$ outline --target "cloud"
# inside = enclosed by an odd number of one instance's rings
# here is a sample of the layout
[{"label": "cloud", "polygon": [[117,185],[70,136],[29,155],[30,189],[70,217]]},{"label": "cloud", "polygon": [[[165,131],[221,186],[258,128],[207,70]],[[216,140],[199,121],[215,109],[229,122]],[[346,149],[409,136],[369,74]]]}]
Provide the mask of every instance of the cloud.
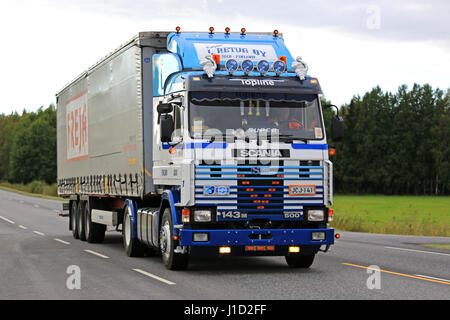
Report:
[{"label": "cloud", "polygon": [[140,31],[174,30],[175,26],[180,25],[183,31],[205,31],[212,25],[219,31],[229,26],[234,32],[245,26],[248,31],[271,31],[277,28],[283,33],[287,45],[294,56],[301,54],[309,65],[312,75],[319,77],[327,97],[337,104],[347,103],[353,94],[361,94],[379,84],[385,89],[394,90],[402,83],[428,82],[435,87],[447,88],[450,71],[449,4],[443,1],[432,1],[424,2],[400,0],[394,1],[314,0],[274,2],[270,1],[214,0],[209,1],[167,0],[148,1],[140,0],[129,1],[119,0],[1,0],[0,5],[0,36],[3,44],[0,56],[2,99],[0,103],[0,113],[13,110],[32,109],[54,102],[54,94],[76,76]]},{"label": "cloud", "polygon": [[[114,0],[98,0],[94,2],[86,0],[73,1],[69,0],[42,0],[52,5],[62,8],[74,8],[82,11],[100,13],[125,17],[138,21],[146,21],[150,23],[154,20],[163,17],[167,20],[171,20],[174,26],[178,24],[177,18],[183,20],[189,18],[198,25],[204,23],[205,19],[213,17],[232,22],[237,13],[243,18],[241,23],[254,20],[265,21],[270,25],[279,21],[295,26],[324,28],[323,27],[337,28],[342,31],[364,37],[399,41],[449,40],[450,31],[450,2],[446,0],[430,0],[425,2],[417,0],[381,0],[377,1],[359,0],[336,0],[332,1],[318,0],[289,0],[280,2],[230,0],[226,1],[214,0],[193,1],[179,0],[134,1]],[[367,23],[374,19],[379,19],[379,28],[371,28]]]}]

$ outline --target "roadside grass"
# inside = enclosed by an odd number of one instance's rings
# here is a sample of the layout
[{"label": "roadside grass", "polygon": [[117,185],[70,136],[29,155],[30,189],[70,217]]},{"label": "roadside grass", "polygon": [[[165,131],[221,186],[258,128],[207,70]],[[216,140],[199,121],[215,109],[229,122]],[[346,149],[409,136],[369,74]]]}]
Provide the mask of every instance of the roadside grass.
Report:
[{"label": "roadside grass", "polygon": [[430,236],[450,236],[450,197],[418,196],[383,196],[373,195],[367,196],[339,195],[334,197],[334,205],[335,213],[333,227],[340,230],[360,232],[392,234]]},{"label": "roadside grass", "polygon": [[0,189],[1,189],[18,193],[29,196],[33,196],[43,198],[59,200],[63,200],[62,198],[58,197],[57,192],[57,183],[49,185],[44,182],[40,181],[34,181],[26,185],[22,184],[14,184],[7,182],[2,181],[0,184]]},{"label": "roadside grass", "polygon": [[421,244],[421,246],[428,248],[438,249],[445,250],[450,250],[450,244]]}]

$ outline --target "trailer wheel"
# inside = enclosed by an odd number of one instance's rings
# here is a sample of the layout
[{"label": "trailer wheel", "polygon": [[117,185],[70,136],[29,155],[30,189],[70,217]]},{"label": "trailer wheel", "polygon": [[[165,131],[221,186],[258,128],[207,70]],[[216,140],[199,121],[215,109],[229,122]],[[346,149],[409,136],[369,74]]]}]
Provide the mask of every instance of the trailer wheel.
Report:
[{"label": "trailer wheel", "polygon": [[85,201],[79,201],[77,208],[78,224],[78,236],[81,241],[86,241],[85,224],[85,222],[86,218],[84,213]]},{"label": "trailer wheel", "polygon": [[126,253],[129,257],[140,257],[144,255],[145,249],[144,244],[140,243],[138,239],[132,237],[132,219],[131,210],[129,206],[125,207],[122,228],[123,238],[123,242]]},{"label": "trailer wheel", "polygon": [[289,267],[294,268],[309,268],[313,263],[315,256],[315,254],[311,255],[289,255],[285,256],[286,261]]},{"label": "trailer wheel", "polygon": [[91,213],[91,201],[85,201],[83,207],[83,214],[85,217],[85,228],[84,226],[85,231],[86,239],[88,243],[101,243],[104,241],[106,229],[106,227],[107,226],[92,222]]},{"label": "trailer wheel", "polygon": [[183,270],[187,268],[189,261],[189,253],[176,253],[175,249],[178,243],[174,239],[173,228],[173,224],[171,210],[168,208],[166,208],[163,214],[161,225],[160,234],[160,247],[163,261],[167,269],[172,270]]},{"label": "trailer wheel", "polygon": [[70,216],[71,222],[71,226],[72,234],[74,239],[79,239],[78,228],[78,202],[76,201],[72,201]]}]

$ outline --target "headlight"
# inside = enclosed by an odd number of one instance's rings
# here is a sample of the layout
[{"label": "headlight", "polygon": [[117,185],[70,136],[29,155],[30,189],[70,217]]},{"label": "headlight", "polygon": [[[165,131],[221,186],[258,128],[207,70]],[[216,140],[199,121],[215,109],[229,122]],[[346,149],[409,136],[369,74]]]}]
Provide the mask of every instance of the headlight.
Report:
[{"label": "headlight", "polygon": [[324,221],[325,214],[323,209],[319,210],[308,210],[308,221],[313,222],[319,222]]},{"label": "headlight", "polygon": [[212,214],[211,215],[211,210],[195,210],[194,213],[194,221],[197,222],[211,222],[211,218]]}]

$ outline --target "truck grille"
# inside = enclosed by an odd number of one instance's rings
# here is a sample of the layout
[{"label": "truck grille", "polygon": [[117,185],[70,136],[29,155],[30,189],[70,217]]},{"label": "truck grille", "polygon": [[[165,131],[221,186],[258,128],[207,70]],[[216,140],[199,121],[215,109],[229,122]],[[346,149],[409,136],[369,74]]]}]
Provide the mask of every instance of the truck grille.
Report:
[{"label": "truck grille", "polygon": [[[217,207],[218,213],[223,212],[235,211],[248,214],[250,216],[277,215],[281,216],[286,212],[302,212],[304,206],[319,206],[324,205],[324,168],[321,161],[309,161],[289,160],[279,161],[277,166],[272,166],[260,162],[236,161],[233,165],[225,164],[207,164],[202,162],[195,166],[195,180],[196,206]],[[317,194],[305,196],[289,196],[289,185],[302,185],[315,186]],[[229,194],[220,194],[206,195],[204,189],[212,186],[219,187],[224,186],[229,188]]]}]

